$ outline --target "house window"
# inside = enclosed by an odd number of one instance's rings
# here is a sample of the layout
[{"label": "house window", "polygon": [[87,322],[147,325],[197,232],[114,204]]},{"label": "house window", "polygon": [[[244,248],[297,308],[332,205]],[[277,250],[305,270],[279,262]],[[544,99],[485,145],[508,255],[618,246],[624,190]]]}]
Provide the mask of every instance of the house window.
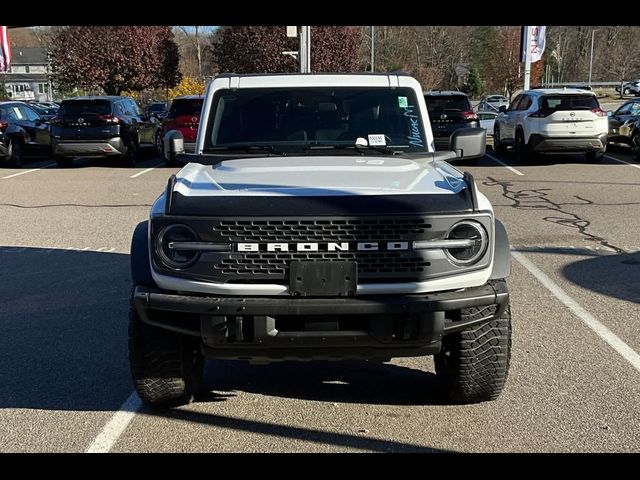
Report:
[{"label": "house window", "polygon": [[25,67],[25,73],[29,73],[30,71],[30,69],[28,65],[26,66]]},{"label": "house window", "polygon": [[12,67],[11,65],[11,73],[27,73],[26,71],[26,67],[24,66],[13,65]]},{"label": "house window", "polygon": [[46,84],[43,83],[39,83],[38,86],[38,93],[40,94],[44,94],[45,92],[45,88]]},{"label": "house window", "polygon": [[33,65],[29,67],[29,72],[32,73],[46,73],[46,66],[42,65]]}]

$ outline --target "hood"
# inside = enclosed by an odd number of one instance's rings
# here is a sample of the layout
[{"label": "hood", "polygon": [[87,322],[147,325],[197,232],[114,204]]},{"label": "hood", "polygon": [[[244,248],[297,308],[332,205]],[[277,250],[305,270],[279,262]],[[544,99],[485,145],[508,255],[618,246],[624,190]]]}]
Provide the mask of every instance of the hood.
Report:
[{"label": "hood", "polygon": [[177,173],[174,191],[186,196],[337,196],[363,195],[426,194],[457,194],[466,188],[462,173],[447,163],[438,161],[417,161],[405,158],[373,156],[305,156],[301,157],[267,157],[226,160],[214,166],[190,163]]}]

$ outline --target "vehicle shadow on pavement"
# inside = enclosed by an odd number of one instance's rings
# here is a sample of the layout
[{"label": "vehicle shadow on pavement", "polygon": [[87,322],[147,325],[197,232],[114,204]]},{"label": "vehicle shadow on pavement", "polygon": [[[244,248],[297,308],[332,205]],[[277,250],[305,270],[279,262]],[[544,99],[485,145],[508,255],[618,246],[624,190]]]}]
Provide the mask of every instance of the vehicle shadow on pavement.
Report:
[{"label": "vehicle shadow on pavement", "polygon": [[583,288],[597,293],[629,302],[640,303],[640,252],[615,254],[611,253],[601,253],[597,251],[586,249],[555,247],[519,247],[515,250],[525,254],[529,253],[550,255],[555,254],[560,255],[589,257],[566,264],[560,272],[566,279]]},{"label": "vehicle shadow on pavement", "polygon": [[[279,397],[328,402],[366,404],[403,405],[442,405],[447,403],[441,395],[433,373],[391,364],[353,360],[347,361],[282,362],[263,365],[252,365],[245,361],[219,360],[210,360],[205,371],[204,387],[212,392],[197,401],[220,400],[220,395],[236,391],[241,391]],[[415,360],[428,364],[425,356]]]},{"label": "vehicle shadow on pavement", "polygon": [[[308,428],[296,427],[241,418],[213,414],[184,409],[176,409],[165,411],[146,409],[142,412],[149,416],[156,416],[161,418],[193,423],[243,432],[256,433],[273,437],[279,437],[289,440],[297,440],[366,451],[383,452],[453,453],[453,451],[391,440],[380,439],[367,436],[368,432],[364,431],[360,434],[353,434],[325,431]],[[258,449],[259,445],[254,445],[252,449]]]},{"label": "vehicle shadow on pavement", "polygon": [[[0,383],[3,387],[0,397],[0,408],[19,408],[86,411],[117,410],[132,390],[128,361],[127,338],[128,300],[130,292],[129,255],[89,251],[0,246],[0,326],[4,334],[0,337]],[[223,400],[235,391],[257,392],[268,395],[325,401],[382,404],[439,404],[434,374],[400,366],[361,362],[282,363],[267,365],[249,365],[245,362],[209,360],[204,385],[217,394],[204,396],[200,401]]]},{"label": "vehicle shadow on pavement", "polygon": [[127,341],[128,300],[130,289],[129,255],[86,251],[2,246],[0,250],[0,327],[3,333],[0,337],[0,392],[0,408],[14,408],[86,411],[116,411],[132,390],[128,364]]},{"label": "vehicle shadow on pavement", "polygon": [[[63,169],[67,170],[79,169],[92,167],[107,168],[118,168],[129,169],[133,168],[125,164],[123,159],[114,156],[114,157],[101,158],[91,157],[75,157],[71,166]],[[138,151],[137,155],[135,168],[144,168],[152,166],[163,161],[162,157],[158,154],[156,150],[151,147],[143,147]]]},{"label": "vehicle shadow on pavement", "polygon": [[600,255],[568,264],[562,270],[563,276],[572,282],[584,288],[600,294],[635,303],[640,303],[640,252],[627,254],[609,255]]}]

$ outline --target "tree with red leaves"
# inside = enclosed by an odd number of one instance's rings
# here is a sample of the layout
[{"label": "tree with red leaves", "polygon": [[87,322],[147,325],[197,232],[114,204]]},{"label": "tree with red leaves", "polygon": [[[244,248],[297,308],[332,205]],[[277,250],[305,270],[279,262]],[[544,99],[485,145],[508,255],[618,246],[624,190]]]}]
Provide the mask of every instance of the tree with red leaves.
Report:
[{"label": "tree with red leaves", "polygon": [[[285,26],[226,26],[219,30],[213,43],[213,54],[220,72],[257,73],[298,72],[299,68],[298,62],[290,56],[282,53],[286,51],[298,51],[298,38],[287,38]],[[312,26],[311,31],[311,67],[313,72],[353,72],[358,70],[359,62],[359,51],[361,40],[361,30],[357,27],[323,26]]]},{"label": "tree with red leaves", "polygon": [[178,48],[174,41],[171,26],[66,26],[58,29],[52,37],[51,60],[53,82],[60,87],[102,88],[107,95],[118,95],[123,91],[139,91],[149,88],[169,88],[178,84],[181,78],[178,68],[179,57]]}]

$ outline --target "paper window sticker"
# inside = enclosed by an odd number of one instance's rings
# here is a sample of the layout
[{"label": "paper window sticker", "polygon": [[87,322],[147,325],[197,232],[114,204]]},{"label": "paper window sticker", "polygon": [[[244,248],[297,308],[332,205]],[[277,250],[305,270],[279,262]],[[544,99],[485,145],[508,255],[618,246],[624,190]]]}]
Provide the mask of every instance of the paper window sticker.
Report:
[{"label": "paper window sticker", "polygon": [[384,146],[386,145],[386,141],[385,136],[384,134],[369,134],[368,137],[368,141],[370,146]]},{"label": "paper window sticker", "polygon": [[407,97],[403,96],[398,96],[398,105],[400,108],[404,108],[408,107],[408,101]]}]

